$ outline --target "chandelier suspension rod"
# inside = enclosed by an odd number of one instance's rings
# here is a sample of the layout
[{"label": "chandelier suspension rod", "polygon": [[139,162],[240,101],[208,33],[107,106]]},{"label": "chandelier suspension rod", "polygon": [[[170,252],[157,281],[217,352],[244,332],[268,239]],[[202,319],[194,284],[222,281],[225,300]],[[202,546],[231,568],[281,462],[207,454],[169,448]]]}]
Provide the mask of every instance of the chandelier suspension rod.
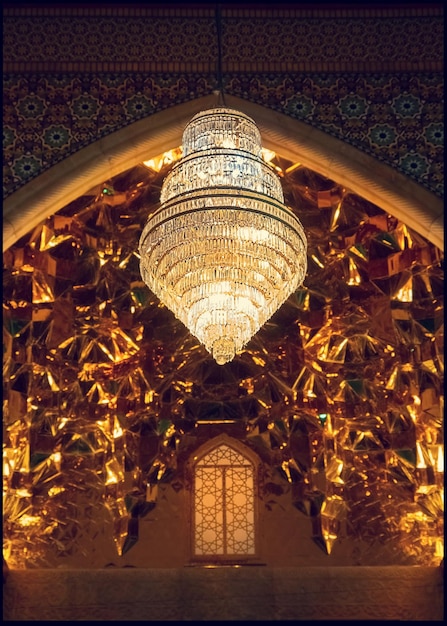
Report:
[{"label": "chandelier suspension rod", "polygon": [[217,41],[218,48],[217,67],[217,85],[216,92],[220,101],[223,106],[225,106],[224,91],[223,83],[222,60],[222,18],[221,5],[217,3],[215,14],[216,23]]}]

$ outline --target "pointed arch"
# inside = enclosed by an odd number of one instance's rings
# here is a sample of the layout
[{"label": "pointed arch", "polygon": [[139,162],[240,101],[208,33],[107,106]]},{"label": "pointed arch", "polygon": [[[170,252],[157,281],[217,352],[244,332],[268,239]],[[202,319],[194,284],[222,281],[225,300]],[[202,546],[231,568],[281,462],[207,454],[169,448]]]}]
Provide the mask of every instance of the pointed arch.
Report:
[{"label": "pointed arch", "polygon": [[[254,118],[260,129],[264,146],[293,161],[300,161],[320,174],[346,186],[354,192],[398,218],[440,248],[444,249],[443,203],[441,199],[397,171],[354,147],[300,121],[292,119],[281,113],[235,97],[227,96],[227,105],[238,109]],[[170,108],[139,121],[99,140],[62,161],[27,184],[5,200],[3,210],[3,245],[5,250],[40,222],[97,185],[152,156],[181,145],[183,128],[193,115],[203,109],[215,106],[215,95],[210,95]]]}]

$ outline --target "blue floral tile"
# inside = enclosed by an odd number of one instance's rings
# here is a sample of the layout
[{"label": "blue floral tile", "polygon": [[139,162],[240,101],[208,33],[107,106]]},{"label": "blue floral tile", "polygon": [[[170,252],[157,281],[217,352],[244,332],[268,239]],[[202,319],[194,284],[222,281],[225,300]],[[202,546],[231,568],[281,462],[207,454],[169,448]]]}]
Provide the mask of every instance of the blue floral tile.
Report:
[{"label": "blue floral tile", "polygon": [[82,95],[74,100],[72,104],[72,108],[74,116],[81,118],[89,118],[95,115],[99,108],[99,104],[98,100],[90,96],[86,95]]},{"label": "blue floral tile", "polygon": [[340,99],[339,106],[341,113],[347,117],[356,118],[364,116],[367,112],[368,108],[368,104],[365,99],[354,95],[350,95]]},{"label": "blue floral tile", "polygon": [[286,107],[289,112],[294,116],[298,118],[306,118],[313,114],[315,108],[313,103],[311,99],[304,96],[293,96],[288,102]]},{"label": "blue floral tile", "polygon": [[17,109],[19,115],[25,118],[36,118],[40,116],[44,113],[45,108],[45,104],[43,100],[36,96],[30,95],[23,98],[18,104]]},{"label": "blue floral tile", "polygon": [[411,176],[416,178],[424,175],[428,172],[429,168],[429,164],[426,158],[418,154],[409,154],[400,159],[399,164],[403,171]]},{"label": "blue floral tile", "polygon": [[11,127],[4,126],[3,129],[3,148],[5,149],[13,145],[15,141],[16,137],[16,133],[15,133],[14,129],[10,128]]},{"label": "blue floral tile", "polygon": [[128,115],[132,117],[139,117],[144,116],[148,114],[152,111],[154,107],[152,103],[145,97],[141,95],[137,95],[127,100],[125,107]]},{"label": "blue floral tile", "polygon": [[44,143],[53,148],[60,148],[64,146],[69,144],[70,138],[70,134],[69,130],[63,127],[59,126],[54,126],[46,130],[44,134],[43,139]]},{"label": "blue floral tile", "polygon": [[12,169],[15,175],[20,179],[28,179],[33,177],[38,174],[41,167],[41,161],[33,156],[23,156],[14,162]]},{"label": "blue floral tile", "polygon": [[435,146],[444,146],[444,128],[442,124],[430,124],[425,130],[424,134],[427,141],[431,144]]},{"label": "blue floral tile", "polygon": [[372,143],[379,147],[388,146],[394,143],[396,139],[396,132],[391,126],[387,125],[377,125],[370,129],[368,134]]},{"label": "blue floral tile", "polygon": [[392,107],[397,114],[402,117],[413,117],[421,113],[422,105],[420,99],[410,94],[403,94],[393,100]]}]

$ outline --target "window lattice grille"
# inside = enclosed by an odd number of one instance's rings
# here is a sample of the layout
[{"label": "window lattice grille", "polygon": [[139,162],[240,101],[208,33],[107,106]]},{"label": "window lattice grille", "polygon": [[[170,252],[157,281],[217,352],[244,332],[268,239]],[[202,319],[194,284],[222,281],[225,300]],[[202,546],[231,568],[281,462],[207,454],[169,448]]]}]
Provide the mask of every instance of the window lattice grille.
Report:
[{"label": "window lattice grille", "polygon": [[249,460],[228,446],[221,445],[202,458],[196,465],[195,476],[194,514],[195,518],[195,555],[251,555],[255,553],[254,510],[254,468]]}]

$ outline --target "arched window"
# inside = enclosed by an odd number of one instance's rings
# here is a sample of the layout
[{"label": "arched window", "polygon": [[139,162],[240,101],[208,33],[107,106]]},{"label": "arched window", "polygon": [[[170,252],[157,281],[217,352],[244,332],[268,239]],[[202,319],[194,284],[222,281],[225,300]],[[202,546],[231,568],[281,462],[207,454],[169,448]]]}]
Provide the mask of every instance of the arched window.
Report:
[{"label": "arched window", "polygon": [[218,560],[229,560],[256,556],[256,504],[255,491],[256,487],[255,464],[243,450],[242,446],[221,437],[214,447],[195,456],[193,468],[193,491],[192,514],[193,540],[193,556],[200,559],[212,557]]}]

